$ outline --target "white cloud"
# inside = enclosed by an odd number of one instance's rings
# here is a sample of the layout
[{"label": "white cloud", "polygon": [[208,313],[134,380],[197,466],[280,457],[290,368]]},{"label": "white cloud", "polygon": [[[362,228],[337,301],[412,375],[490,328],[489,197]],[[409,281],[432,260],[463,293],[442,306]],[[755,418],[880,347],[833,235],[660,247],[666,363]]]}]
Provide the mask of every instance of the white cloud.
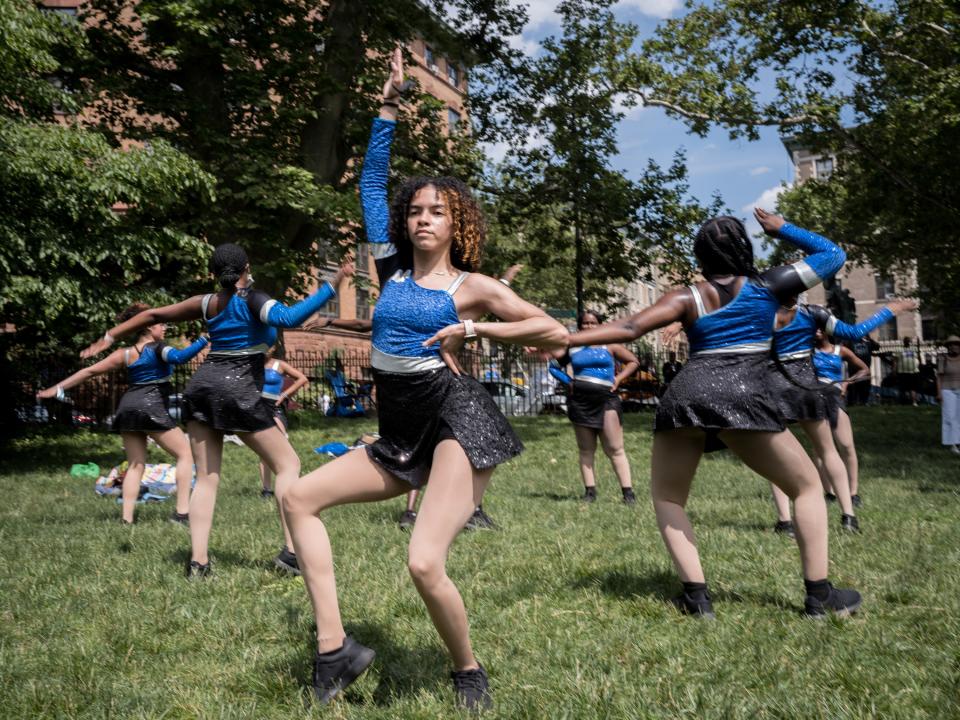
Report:
[{"label": "white cloud", "polygon": [[[511,4],[515,7],[525,6],[527,10],[528,20],[527,30],[532,30],[544,25],[558,24],[559,20],[556,10],[558,4],[557,0],[512,0]],[[619,0],[614,7],[614,11],[621,9],[630,9],[655,18],[666,18],[683,7],[683,0]]]},{"label": "white cloud", "polygon": [[749,173],[750,176],[757,176],[771,172],[771,168],[764,166],[759,166],[761,167],[756,167],[750,170]]},{"label": "white cloud", "polygon": [[518,35],[508,37],[508,42],[511,48],[519,50],[525,55],[529,57],[534,57],[540,48],[540,43],[530,38]]},{"label": "white cloud", "polygon": [[668,17],[683,6],[682,0],[620,0],[618,7],[632,8],[637,10],[646,15],[658,18],[664,18]]},{"label": "white cloud", "polygon": [[[753,211],[756,206],[769,212],[775,212],[777,199],[781,193],[790,188],[790,184],[781,184],[765,190],[752,202],[742,207],[741,211],[746,214],[746,220],[745,227],[751,237],[762,233],[762,229],[753,216]],[[759,244],[755,241],[755,250],[759,251]]]}]

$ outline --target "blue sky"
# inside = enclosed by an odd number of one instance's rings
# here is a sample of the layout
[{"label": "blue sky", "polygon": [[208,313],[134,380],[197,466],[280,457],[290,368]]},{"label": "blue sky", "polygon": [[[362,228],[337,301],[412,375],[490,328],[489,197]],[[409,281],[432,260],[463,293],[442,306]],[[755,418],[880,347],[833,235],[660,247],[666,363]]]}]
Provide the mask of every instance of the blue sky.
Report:
[{"label": "blue sky", "polygon": [[[759,141],[730,140],[726,131],[717,129],[704,138],[687,133],[684,123],[668,117],[660,108],[634,108],[620,123],[618,141],[620,152],[613,165],[629,175],[641,171],[650,157],[662,165],[669,165],[676,150],[682,146],[686,151],[691,194],[706,203],[717,191],[734,214],[747,220],[751,235],[760,231],[749,212],[754,203],[773,211],[778,190],[784,182],[792,182],[793,166],[775,128],[762,130]],[[617,19],[638,25],[641,39],[649,36],[662,18],[680,16],[684,11],[682,0],[620,0],[613,9]],[[523,36],[515,39],[515,44],[529,54],[535,54],[543,37],[561,32],[558,19],[553,11],[556,5],[555,0],[514,0],[514,4],[527,6],[530,19]],[[499,155],[502,149],[494,149],[491,153]]]}]

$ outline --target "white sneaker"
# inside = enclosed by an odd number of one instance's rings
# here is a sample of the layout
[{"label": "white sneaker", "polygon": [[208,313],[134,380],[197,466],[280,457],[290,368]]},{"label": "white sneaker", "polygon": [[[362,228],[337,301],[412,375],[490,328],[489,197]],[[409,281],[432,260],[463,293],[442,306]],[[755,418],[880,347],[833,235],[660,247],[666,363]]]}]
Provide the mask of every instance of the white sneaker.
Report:
[{"label": "white sneaker", "polygon": [[952,446],[949,446],[950,451],[954,454],[960,455],[960,446],[956,445],[951,445]]}]

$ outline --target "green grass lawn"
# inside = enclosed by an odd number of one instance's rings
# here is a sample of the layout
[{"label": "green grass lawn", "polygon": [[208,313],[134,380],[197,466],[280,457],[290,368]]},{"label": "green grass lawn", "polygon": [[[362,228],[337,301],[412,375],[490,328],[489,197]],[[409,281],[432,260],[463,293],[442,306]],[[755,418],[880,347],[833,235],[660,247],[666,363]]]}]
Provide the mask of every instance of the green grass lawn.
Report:
[{"label": "green grass lawn", "polygon": [[[939,446],[939,413],[933,408],[880,408],[853,411],[862,470],[862,536],[840,536],[838,507],[831,506],[831,577],[863,591],[862,613],[847,621],[814,622],[800,617],[803,595],[797,550],[792,542],[769,531],[775,519],[767,484],[725,453],[704,459],[690,504],[719,620],[706,624],[679,616],[666,602],[679,586],[660,540],[647,494],[651,416],[626,416],[627,442],[640,502],[633,509],[623,506],[608,464],[598,457],[600,499],[592,507],[581,504],[573,431],[564,418],[532,418],[515,421],[528,451],[496,472],[484,506],[503,529],[462,534],[452,552],[448,570],[467,601],[477,657],[488,668],[496,706],[491,718],[955,718],[960,716],[960,461]],[[93,494],[91,481],[72,479],[66,470],[74,462],[93,461],[107,468],[123,458],[115,435],[80,433],[20,440],[7,450],[0,474],[0,718],[168,718],[454,718],[448,660],[405,569],[405,534],[395,526],[403,501],[334,509],[325,516],[335,554],[342,610],[347,630],[379,653],[372,668],[331,708],[313,708],[306,697],[313,643],[312,615],[301,579],[282,576],[269,567],[281,541],[274,504],[260,500],[255,458],[247,449],[228,444],[211,546],[216,576],[209,582],[186,583],[182,575],[189,542],[186,530],[167,522],[173,501],[140,507],[137,526],[121,527],[118,506]],[[308,471],[324,461],[310,449],[332,440],[351,441],[376,423],[299,417],[290,436]]]}]

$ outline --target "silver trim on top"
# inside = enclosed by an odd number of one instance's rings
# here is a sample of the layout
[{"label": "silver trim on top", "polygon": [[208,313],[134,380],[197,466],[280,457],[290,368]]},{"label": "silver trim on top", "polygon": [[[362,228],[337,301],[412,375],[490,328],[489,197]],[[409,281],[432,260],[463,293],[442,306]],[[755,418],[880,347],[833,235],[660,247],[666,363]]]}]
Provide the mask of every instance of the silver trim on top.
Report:
[{"label": "silver trim on top", "polygon": [[445,363],[438,356],[418,357],[397,356],[385,353],[373,346],[371,353],[371,363],[372,367],[383,372],[402,373],[406,374],[427,371],[445,367]]},{"label": "silver trim on top", "polygon": [[259,354],[265,354],[269,348],[264,342],[247,348],[231,350],[212,350],[209,354],[209,356],[243,356]]},{"label": "silver trim on top", "polygon": [[608,387],[613,387],[613,382],[606,380],[590,376],[582,375],[575,375],[573,379],[585,382],[587,382]]},{"label": "silver trim on top", "polygon": [[747,343],[719,348],[691,352],[691,356],[729,354],[752,354],[769,352],[772,342],[768,340],[763,342]]},{"label": "silver trim on top", "polygon": [[806,288],[811,288],[819,284],[823,281],[805,260],[801,260],[792,264]]}]

